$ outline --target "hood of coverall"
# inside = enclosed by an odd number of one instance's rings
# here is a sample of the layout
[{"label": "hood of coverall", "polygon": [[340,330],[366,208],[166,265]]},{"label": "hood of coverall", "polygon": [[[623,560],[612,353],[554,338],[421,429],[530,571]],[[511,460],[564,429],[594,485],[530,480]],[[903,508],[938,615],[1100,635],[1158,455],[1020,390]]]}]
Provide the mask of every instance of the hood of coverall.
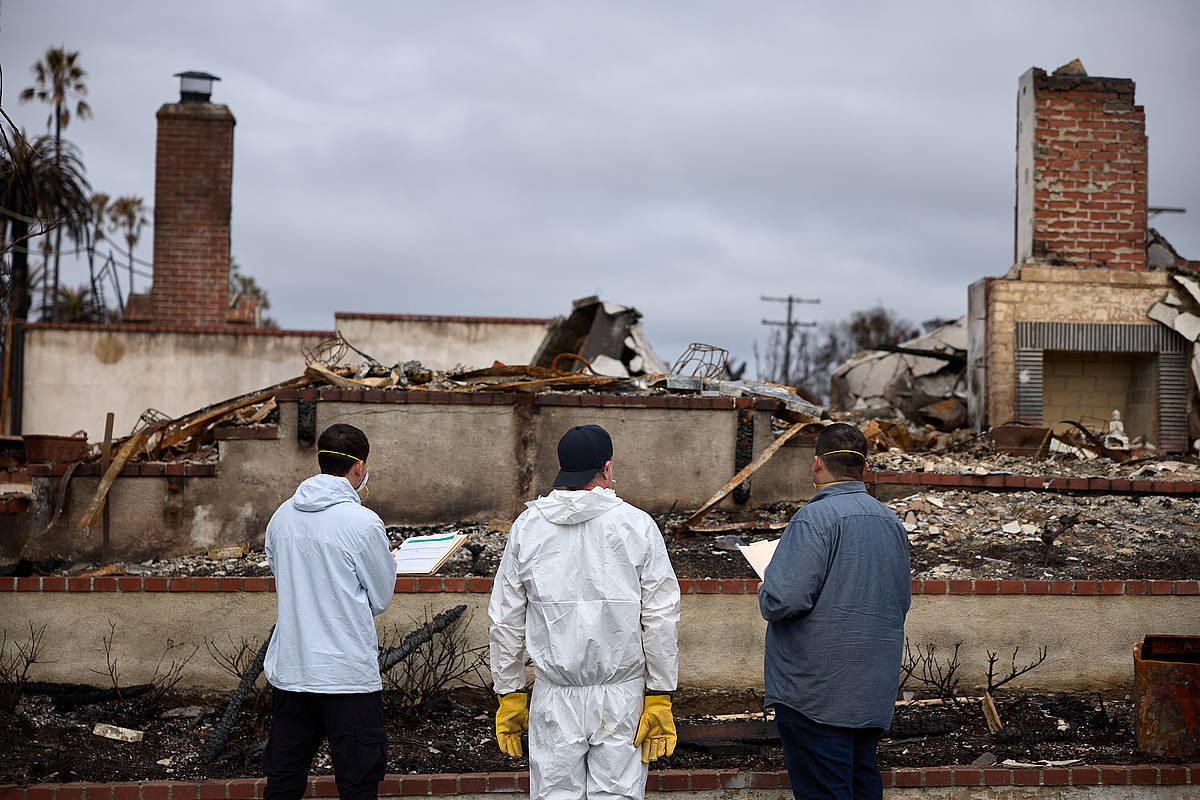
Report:
[{"label": "hood of coverall", "polygon": [[525,504],[536,509],[550,522],[559,525],[578,524],[592,519],[623,503],[613,490],[597,487],[588,491],[555,489],[545,496]]},{"label": "hood of coverall", "polygon": [[347,502],[360,503],[360,497],[346,478],[325,474],[318,474],[302,482],[296,491],[291,503],[297,510],[305,512],[317,512],[338,504]]}]

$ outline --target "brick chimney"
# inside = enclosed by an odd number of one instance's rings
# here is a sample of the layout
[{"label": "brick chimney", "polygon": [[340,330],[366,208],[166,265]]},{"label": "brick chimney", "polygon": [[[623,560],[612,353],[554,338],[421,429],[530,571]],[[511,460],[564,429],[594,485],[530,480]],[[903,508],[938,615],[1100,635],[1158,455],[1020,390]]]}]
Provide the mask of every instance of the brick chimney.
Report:
[{"label": "brick chimney", "polygon": [[154,275],[148,304],[150,323],[191,327],[226,326],[231,320],[229,280],[230,260],[230,234],[234,117],[227,106],[210,102],[212,81],[220,79],[206,73],[187,72],[176,75],[181,78],[180,102],[164,104],[158,111],[154,214]]},{"label": "brick chimney", "polygon": [[1016,264],[1085,268],[1146,269],[1147,195],[1147,141],[1143,108],[1134,104],[1133,80],[1088,76],[1078,59],[1050,74],[1033,67],[1020,78],[1017,115]]}]

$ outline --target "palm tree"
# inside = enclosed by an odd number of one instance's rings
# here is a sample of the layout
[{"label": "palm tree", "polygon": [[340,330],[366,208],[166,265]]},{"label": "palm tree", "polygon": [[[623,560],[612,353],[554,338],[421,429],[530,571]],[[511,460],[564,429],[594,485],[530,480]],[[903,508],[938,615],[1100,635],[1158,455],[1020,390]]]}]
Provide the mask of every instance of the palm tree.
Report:
[{"label": "palm tree", "polygon": [[89,279],[93,296],[100,300],[101,294],[96,280],[95,263],[95,250],[97,245],[104,237],[104,226],[106,222],[110,205],[110,196],[106,193],[99,192],[92,195],[89,204],[89,226],[88,247]]},{"label": "palm tree", "polygon": [[[34,85],[26,88],[20,93],[19,98],[22,103],[34,100],[46,103],[51,109],[46,122],[48,129],[52,128],[57,152],[61,151],[61,133],[71,122],[73,102],[75,115],[82,119],[88,119],[92,114],[90,105],[83,99],[87,93],[87,87],[83,80],[88,74],[77,63],[79,51],[69,52],[63,46],[49,48],[42,59],[33,65]],[[53,282],[53,297],[57,297],[59,282],[59,273],[62,227],[55,230]]]},{"label": "palm tree", "polygon": [[27,239],[32,235],[43,234],[52,229],[64,229],[72,239],[81,240],[85,234],[88,215],[90,190],[78,152],[69,142],[57,142],[52,136],[44,135],[31,141],[22,134],[15,137],[15,142],[0,155],[0,232],[11,251],[11,278],[9,284],[9,312],[17,320],[27,320],[30,306],[30,289]]},{"label": "palm tree", "polygon": [[98,297],[88,285],[83,284],[73,289],[66,286],[60,287],[55,310],[55,320],[66,322],[95,323],[102,323],[107,321],[110,315]]},{"label": "palm tree", "polygon": [[140,238],[143,226],[150,223],[148,216],[148,209],[141,197],[130,195],[115,198],[107,210],[110,230],[123,232],[127,248],[129,275],[129,293],[133,294],[134,266],[134,248]]}]

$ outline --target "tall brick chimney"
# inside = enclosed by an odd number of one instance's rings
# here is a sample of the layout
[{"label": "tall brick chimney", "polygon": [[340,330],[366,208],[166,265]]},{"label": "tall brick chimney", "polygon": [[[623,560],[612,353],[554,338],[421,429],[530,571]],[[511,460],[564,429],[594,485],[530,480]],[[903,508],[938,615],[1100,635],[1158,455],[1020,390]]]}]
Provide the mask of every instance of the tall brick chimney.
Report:
[{"label": "tall brick chimney", "polygon": [[234,117],[227,106],[210,102],[212,81],[220,79],[206,73],[187,72],[176,75],[181,78],[180,102],[164,104],[158,111],[154,214],[154,271],[149,303],[149,322],[191,327],[224,326],[231,321],[229,281],[230,259],[230,234]]},{"label": "tall brick chimney", "polygon": [[1020,79],[1018,97],[1016,223],[1015,264],[1146,270],[1147,190],[1147,141],[1143,108],[1134,104],[1133,80],[1089,76],[1077,60],[1048,75],[1043,69],[1031,68]]}]

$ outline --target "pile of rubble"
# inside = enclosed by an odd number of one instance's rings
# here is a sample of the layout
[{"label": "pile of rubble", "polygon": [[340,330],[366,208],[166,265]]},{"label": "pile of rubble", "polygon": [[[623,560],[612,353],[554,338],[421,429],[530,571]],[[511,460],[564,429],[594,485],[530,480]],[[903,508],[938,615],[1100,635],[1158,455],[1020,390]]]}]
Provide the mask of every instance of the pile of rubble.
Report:
[{"label": "pile of rubble", "polygon": [[1173,480],[1177,481],[1200,480],[1200,461],[1194,458],[1153,457],[1121,462],[1106,457],[1082,460],[1067,454],[1054,454],[1046,458],[1036,458],[997,452],[981,443],[971,448],[948,453],[914,453],[894,449],[870,455],[870,468],[876,471],[987,475],[1015,475],[1144,480]]},{"label": "pile of rubble", "polygon": [[909,535],[914,578],[1128,579],[1132,578],[1174,580],[1194,578],[1200,565],[1200,500],[1190,498],[1121,496],[1072,496],[1064,493],[928,491],[886,504],[901,518]]},{"label": "pile of rubble", "polygon": [[898,418],[917,426],[928,426],[936,431],[949,432],[968,426],[966,365],[967,343],[966,317],[962,318],[921,336],[894,346],[882,346],[875,350],[859,354],[838,366],[831,377],[831,402],[834,407],[860,413],[867,419],[879,417]]}]

